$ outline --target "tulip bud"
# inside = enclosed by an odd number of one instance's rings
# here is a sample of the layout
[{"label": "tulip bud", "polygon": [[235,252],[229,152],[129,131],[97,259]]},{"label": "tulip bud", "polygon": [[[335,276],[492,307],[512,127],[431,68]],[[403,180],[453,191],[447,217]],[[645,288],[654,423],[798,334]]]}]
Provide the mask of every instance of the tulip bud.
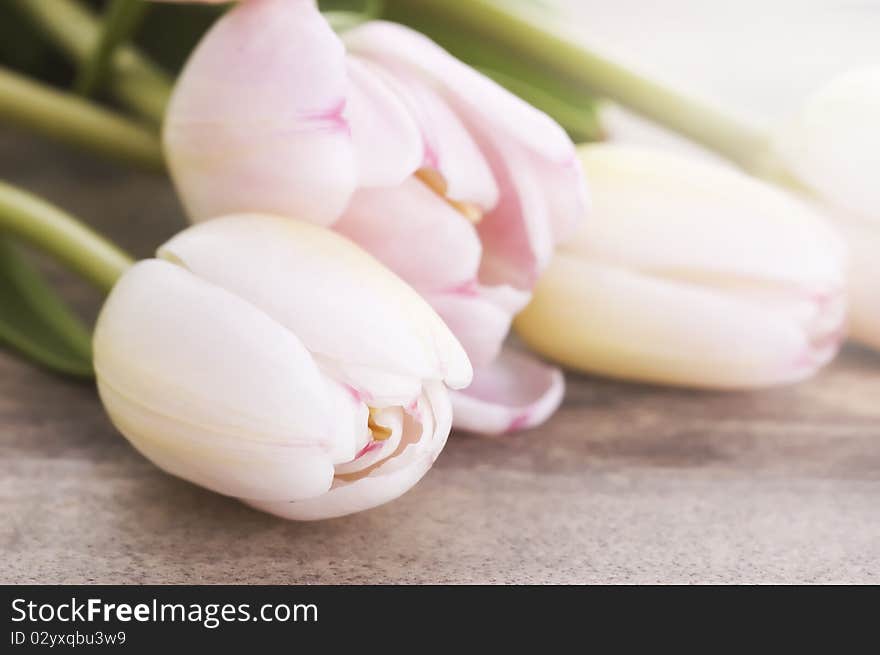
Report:
[{"label": "tulip bud", "polygon": [[371,257],[340,236],[302,222],[265,215],[228,216],[185,230],[159,249],[158,258],[137,263],[117,283],[101,313],[94,336],[94,361],[100,395],[113,423],[139,451],[165,471],[279,516],[307,520],[339,516],[377,506],[404,493],[425,474],[446,443],[452,417],[446,384],[455,389],[469,384],[472,373],[465,352],[433,310],[411,289]]},{"label": "tulip bud", "polygon": [[796,198],[733,170],[671,154],[615,145],[585,146],[579,151],[595,198],[589,226],[563,247],[538,285],[532,302],[516,320],[516,329],[527,343],[546,356],[580,370],[640,381],[719,388],[757,387],[795,381],[807,377],[832,358],[839,346],[844,315],[843,249],[839,237],[822,219]]},{"label": "tulip bud", "polygon": [[776,151],[785,169],[818,198],[828,212],[840,226],[850,248],[852,261],[849,279],[850,305],[850,330],[853,338],[880,349],[880,267],[876,260],[880,247],[880,68],[850,72],[833,81],[810,98],[800,112],[778,133]]}]

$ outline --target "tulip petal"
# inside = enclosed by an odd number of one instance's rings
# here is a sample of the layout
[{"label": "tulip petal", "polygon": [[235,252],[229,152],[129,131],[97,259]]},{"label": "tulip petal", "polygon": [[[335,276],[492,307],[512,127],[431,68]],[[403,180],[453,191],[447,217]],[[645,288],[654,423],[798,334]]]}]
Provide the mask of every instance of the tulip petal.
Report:
[{"label": "tulip petal", "polygon": [[796,198],[734,170],[677,155],[636,147],[613,145],[591,145],[580,148],[586,174],[591,181],[593,206],[589,226],[577,231],[573,239],[562,246],[563,251],[637,271],[682,279],[763,281],[800,287],[818,294],[833,294],[842,287],[845,249],[839,235],[818,213]]},{"label": "tulip petal", "polygon": [[350,82],[345,114],[350,126],[359,172],[359,185],[363,187],[389,187],[399,185],[419,168],[422,162],[424,146],[419,128],[411,116],[407,107],[375,71],[372,63],[351,57],[347,61],[347,69]]},{"label": "tulip petal", "polygon": [[491,138],[484,146],[501,190],[500,202],[492,211],[485,215],[477,227],[484,249],[479,278],[488,285],[511,285],[523,289],[530,288],[549,261],[555,247],[552,223],[547,199],[541,178],[536,175],[528,154],[515,144]]},{"label": "tulip petal", "polygon": [[475,368],[487,366],[499,355],[503,342],[508,334],[513,316],[525,306],[529,299],[529,294],[510,287],[489,287],[476,284],[457,291],[425,294],[427,299],[460,341]]},{"label": "tulip petal", "polygon": [[337,478],[330,491],[320,497],[294,502],[245,502],[256,508],[286,518],[300,520],[314,520],[337,517],[368,509],[395,499],[415,485],[430,468],[444,446],[451,427],[452,413],[448,395],[440,384],[426,384],[425,391],[418,401],[418,419],[409,415],[405,421],[404,434],[397,454],[374,467],[367,475],[349,480]]},{"label": "tulip petal", "polygon": [[801,113],[779,132],[776,148],[791,171],[802,181],[818,192],[827,201],[871,220],[880,221],[880,185],[877,180],[880,166],[880,67],[850,72],[836,79],[808,99]]},{"label": "tulip petal", "polygon": [[378,62],[393,72],[403,69],[434,82],[460,114],[471,117],[486,125],[491,125],[545,158],[565,164],[571,160],[572,143],[562,128],[545,114],[533,107],[477,71],[456,59],[422,34],[397,24],[383,21],[371,21],[344,33],[343,38],[350,52]]},{"label": "tulip petal", "polygon": [[166,115],[163,138],[170,171],[191,219],[202,220],[233,211],[264,211],[303,217],[327,226],[342,212],[357,184],[356,157],[347,120],[344,115],[348,80],[343,46],[311,0],[254,0],[236,5],[215,24],[190,57],[178,81]]},{"label": "tulip petal", "polygon": [[555,242],[559,244],[569,240],[583,223],[591,210],[587,187],[584,181],[590,179],[585,174],[579,157],[573,155],[568,163],[558,164],[532,156],[533,172],[538,178],[548,204],[548,215]]},{"label": "tulip petal", "polygon": [[334,226],[334,230],[348,237],[376,257],[418,290],[449,289],[459,286],[476,277],[481,254],[481,245],[473,225],[439,196],[418,179],[412,178],[397,187],[357,192],[345,213]]},{"label": "tulip petal", "polygon": [[536,287],[532,303],[515,319],[515,329],[528,344],[546,356],[580,370],[640,381],[720,388],[760,387],[800,380],[812,374],[834,356],[840,343],[844,308],[842,293],[826,296],[790,286],[744,283],[717,288],[714,280],[705,281],[664,278],[588,260],[564,252],[559,253]]},{"label": "tulip petal", "polygon": [[378,411],[374,418],[376,424],[389,431],[388,436],[381,440],[373,440],[367,443],[348,461],[336,466],[335,470],[336,476],[356,474],[386,459],[395,453],[403,437],[405,417],[402,407],[389,407]]},{"label": "tulip petal", "polygon": [[460,341],[475,368],[489,364],[500,352],[502,344],[509,331],[513,316],[479,296],[450,293],[446,294],[438,293],[426,297],[431,304]]},{"label": "tulip petal", "polygon": [[488,284],[510,284],[524,289],[529,288],[548,262],[556,240],[565,238],[586,213],[586,193],[571,141],[559,125],[491,80],[457,60],[421,34],[392,23],[373,21],[347,32],[343,38],[350,51],[380,64],[402,80],[429,79],[471,132],[489,163],[500,192],[498,205],[482,219],[478,229],[484,245],[484,260],[479,279]]},{"label": "tulip petal", "polygon": [[355,417],[336,404],[332,415],[323,375],[299,340],[285,328],[248,303],[170,263],[150,259],[131,268],[116,285],[99,317],[94,339],[95,364],[100,394],[114,423],[136,447],[165,470],[224,494],[263,499],[318,496],[329,488],[333,474],[334,431],[331,420],[353,425]]},{"label": "tulip petal", "polygon": [[[332,421],[328,433],[329,440],[334,447],[329,455],[333,463],[338,465],[353,460],[361,449],[368,444],[371,438],[371,433],[368,426],[369,410],[364,398],[350,387],[338,382],[338,377],[333,375],[331,371],[322,369],[325,378],[330,406],[329,415],[341,419]],[[316,362],[321,369],[320,362]],[[352,420],[340,420],[346,418]]]},{"label": "tulip petal", "polygon": [[420,128],[424,144],[422,167],[439,172],[445,185],[445,195],[454,200],[472,203],[486,211],[497,205],[499,191],[488,163],[467,128],[441,95],[417,76],[408,71],[399,69],[385,72],[385,78],[389,85],[396,89],[399,96],[406,104]]},{"label": "tulip petal", "polygon": [[215,433],[209,428],[190,424],[176,417],[169,418],[137,401],[128,395],[119,393],[114,386],[101,382],[98,387],[101,399],[114,425],[140,453],[166,472],[222,494],[240,498],[269,501],[281,497],[309,498],[321,496],[331,487],[334,474],[333,464],[326,450],[309,446],[273,444],[249,440],[247,431],[236,434]]},{"label": "tulip petal", "polygon": [[877,258],[880,251],[880,233],[874,225],[853,223],[841,223],[841,227],[850,249],[849,293],[850,297],[850,334],[856,341],[880,350],[880,265]]},{"label": "tulip petal", "polygon": [[558,409],[564,394],[564,379],[560,370],[543,363],[529,355],[506,348],[497,359],[487,366],[475,368],[473,384],[465,390],[451,393],[454,410],[454,424],[456,428],[488,435],[497,435],[535,427],[546,421]]},{"label": "tulip petal", "polygon": [[180,263],[199,277],[244,298],[296,334],[309,351],[326,364],[325,359],[343,369],[370,372],[369,380],[395,382],[392,388],[355,386],[360,391],[376,397],[392,397],[399,382],[408,380],[408,397],[396,397],[399,403],[410,401],[422,380],[444,380],[455,389],[470,383],[471,366],[460,344],[427,303],[420,296],[377,261],[342,236],[304,222],[273,216],[244,214],[224,217],[194,226],[173,238],[160,251],[160,256]]}]

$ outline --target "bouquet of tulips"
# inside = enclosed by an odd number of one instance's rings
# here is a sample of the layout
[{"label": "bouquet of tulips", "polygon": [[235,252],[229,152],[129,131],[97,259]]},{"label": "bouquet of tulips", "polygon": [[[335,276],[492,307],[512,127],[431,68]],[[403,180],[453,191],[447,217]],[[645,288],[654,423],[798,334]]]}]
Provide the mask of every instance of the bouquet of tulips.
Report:
[{"label": "bouquet of tulips", "polygon": [[[715,389],[756,388],[805,380],[833,358],[846,335],[880,349],[880,226],[880,70],[856,71],[828,84],[783,126],[761,130],[710,104],[663,86],[588,48],[551,9],[534,0],[400,0],[318,3],[314,0],[245,0],[202,9],[209,20],[175,79],[136,45],[139,27],[156,6],[140,0],[108,0],[101,15],[77,0],[9,0],[11,15],[35,28],[76,67],[74,89],[63,89],[0,67],[0,120],[136,165],[168,172],[192,224],[138,264],[76,218],[21,189],[0,182],[0,335],[6,345],[63,374],[93,376],[113,425],[144,455],[168,472],[282,517],[307,520],[345,515],[393,500],[418,482],[441,452],[452,429],[493,436],[535,427],[550,419],[565,395],[562,367],[635,381]],[[617,102],[715,151],[732,165],[606,141],[596,103]],[[91,334],[18,253],[19,241],[39,247],[110,294]]]}]

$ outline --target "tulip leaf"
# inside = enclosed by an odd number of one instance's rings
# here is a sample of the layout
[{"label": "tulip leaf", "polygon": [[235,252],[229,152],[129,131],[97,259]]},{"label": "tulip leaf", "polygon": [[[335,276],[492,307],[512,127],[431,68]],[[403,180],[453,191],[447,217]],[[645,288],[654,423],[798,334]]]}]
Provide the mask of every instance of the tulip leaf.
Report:
[{"label": "tulip leaf", "polygon": [[60,373],[80,377],[92,377],[90,334],[84,324],[75,316],[35,269],[6,237],[0,237],[0,342],[16,350],[45,367]]}]

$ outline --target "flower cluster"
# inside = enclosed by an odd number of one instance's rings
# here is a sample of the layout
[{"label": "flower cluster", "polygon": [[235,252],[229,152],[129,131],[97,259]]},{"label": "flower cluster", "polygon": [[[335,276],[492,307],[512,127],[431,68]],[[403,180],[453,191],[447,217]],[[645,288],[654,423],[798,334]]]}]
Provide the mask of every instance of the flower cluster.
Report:
[{"label": "flower cluster", "polygon": [[[124,149],[130,160],[165,163],[192,225],[137,265],[52,207],[0,185],[0,227],[37,242],[111,291],[92,338],[98,393],[113,423],[137,449],[165,471],[279,516],[307,520],[340,516],[389,502],[417,484],[441,452],[452,428],[493,436],[540,426],[558,409],[565,393],[561,367],[638,382],[716,389],[758,388],[802,381],[830,362],[848,336],[880,350],[880,228],[880,69],[849,73],[821,90],[777,131],[756,132],[587,51],[547,26],[523,5],[506,15],[499,0],[484,0],[462,14],[460,2],[423,1],[468,34],[480,34],[479,20],[506,16],[491,42],[529,55],[530,83],[541,65],[554,77],[552,90],[571,101],[564,86],[582,84],[700,140],[741,167],[617,143],[576,144],[556,121],[414,29],[384,20],[357,21],[336,32],[313,0],[244,0],[222,13],[191,54],[162,109],[162,153],[156,135],[78,99],[67,102],[70,124],[88,132],[94,150]],[[42,362],[68,372],[90,369],[88,340],[66,334],[81,349],[79,361],[48,352]],[[113,77],[127,81],[121,98],[145,104],[129,71],[145,63],[130,49]],[[0,90],[14,88],[44,99],[50,95],[0,71]],[[0,108],[24,124],[37,124],[17,100]],[[35,308],[23,325],[49,318],[69,326],[68,316]],[[126,23],[118,16],[100,46],[112,50]],[[563,117],[572,109],[555,96],[548,103]],[[73,239],[86,250],[71,254],[58,246]],[[538,104],[548,95],[523,85]],[[33,346],[18,330],[20,349]],[[139,79],[157,80],[148,66]],[[68,140],[89,143],[79,131]]]},{"label": "flower cluster", "polygon": [[570,235],[585,213],[585,184],[571,139],[553,120],[454,58],[419,33],[395,24],[375,20],[346,32],[340,40],[310,0],[255,0],[239,5],[217,22],[195,50],[179,79],[164,122],[164,143],[172,175],[191,220],[200,221],[235,212],[258,210],[329,226],[369,251],[425,297],[462,342],[475,368],[474,384],[453,396],[456,426],[484,433],[498,433],[542,423],[560,403],[563,385],[561,374],[536,360],[501,350],[513,316],[527,304],[533,285],[550,260],[556,244]]}]

